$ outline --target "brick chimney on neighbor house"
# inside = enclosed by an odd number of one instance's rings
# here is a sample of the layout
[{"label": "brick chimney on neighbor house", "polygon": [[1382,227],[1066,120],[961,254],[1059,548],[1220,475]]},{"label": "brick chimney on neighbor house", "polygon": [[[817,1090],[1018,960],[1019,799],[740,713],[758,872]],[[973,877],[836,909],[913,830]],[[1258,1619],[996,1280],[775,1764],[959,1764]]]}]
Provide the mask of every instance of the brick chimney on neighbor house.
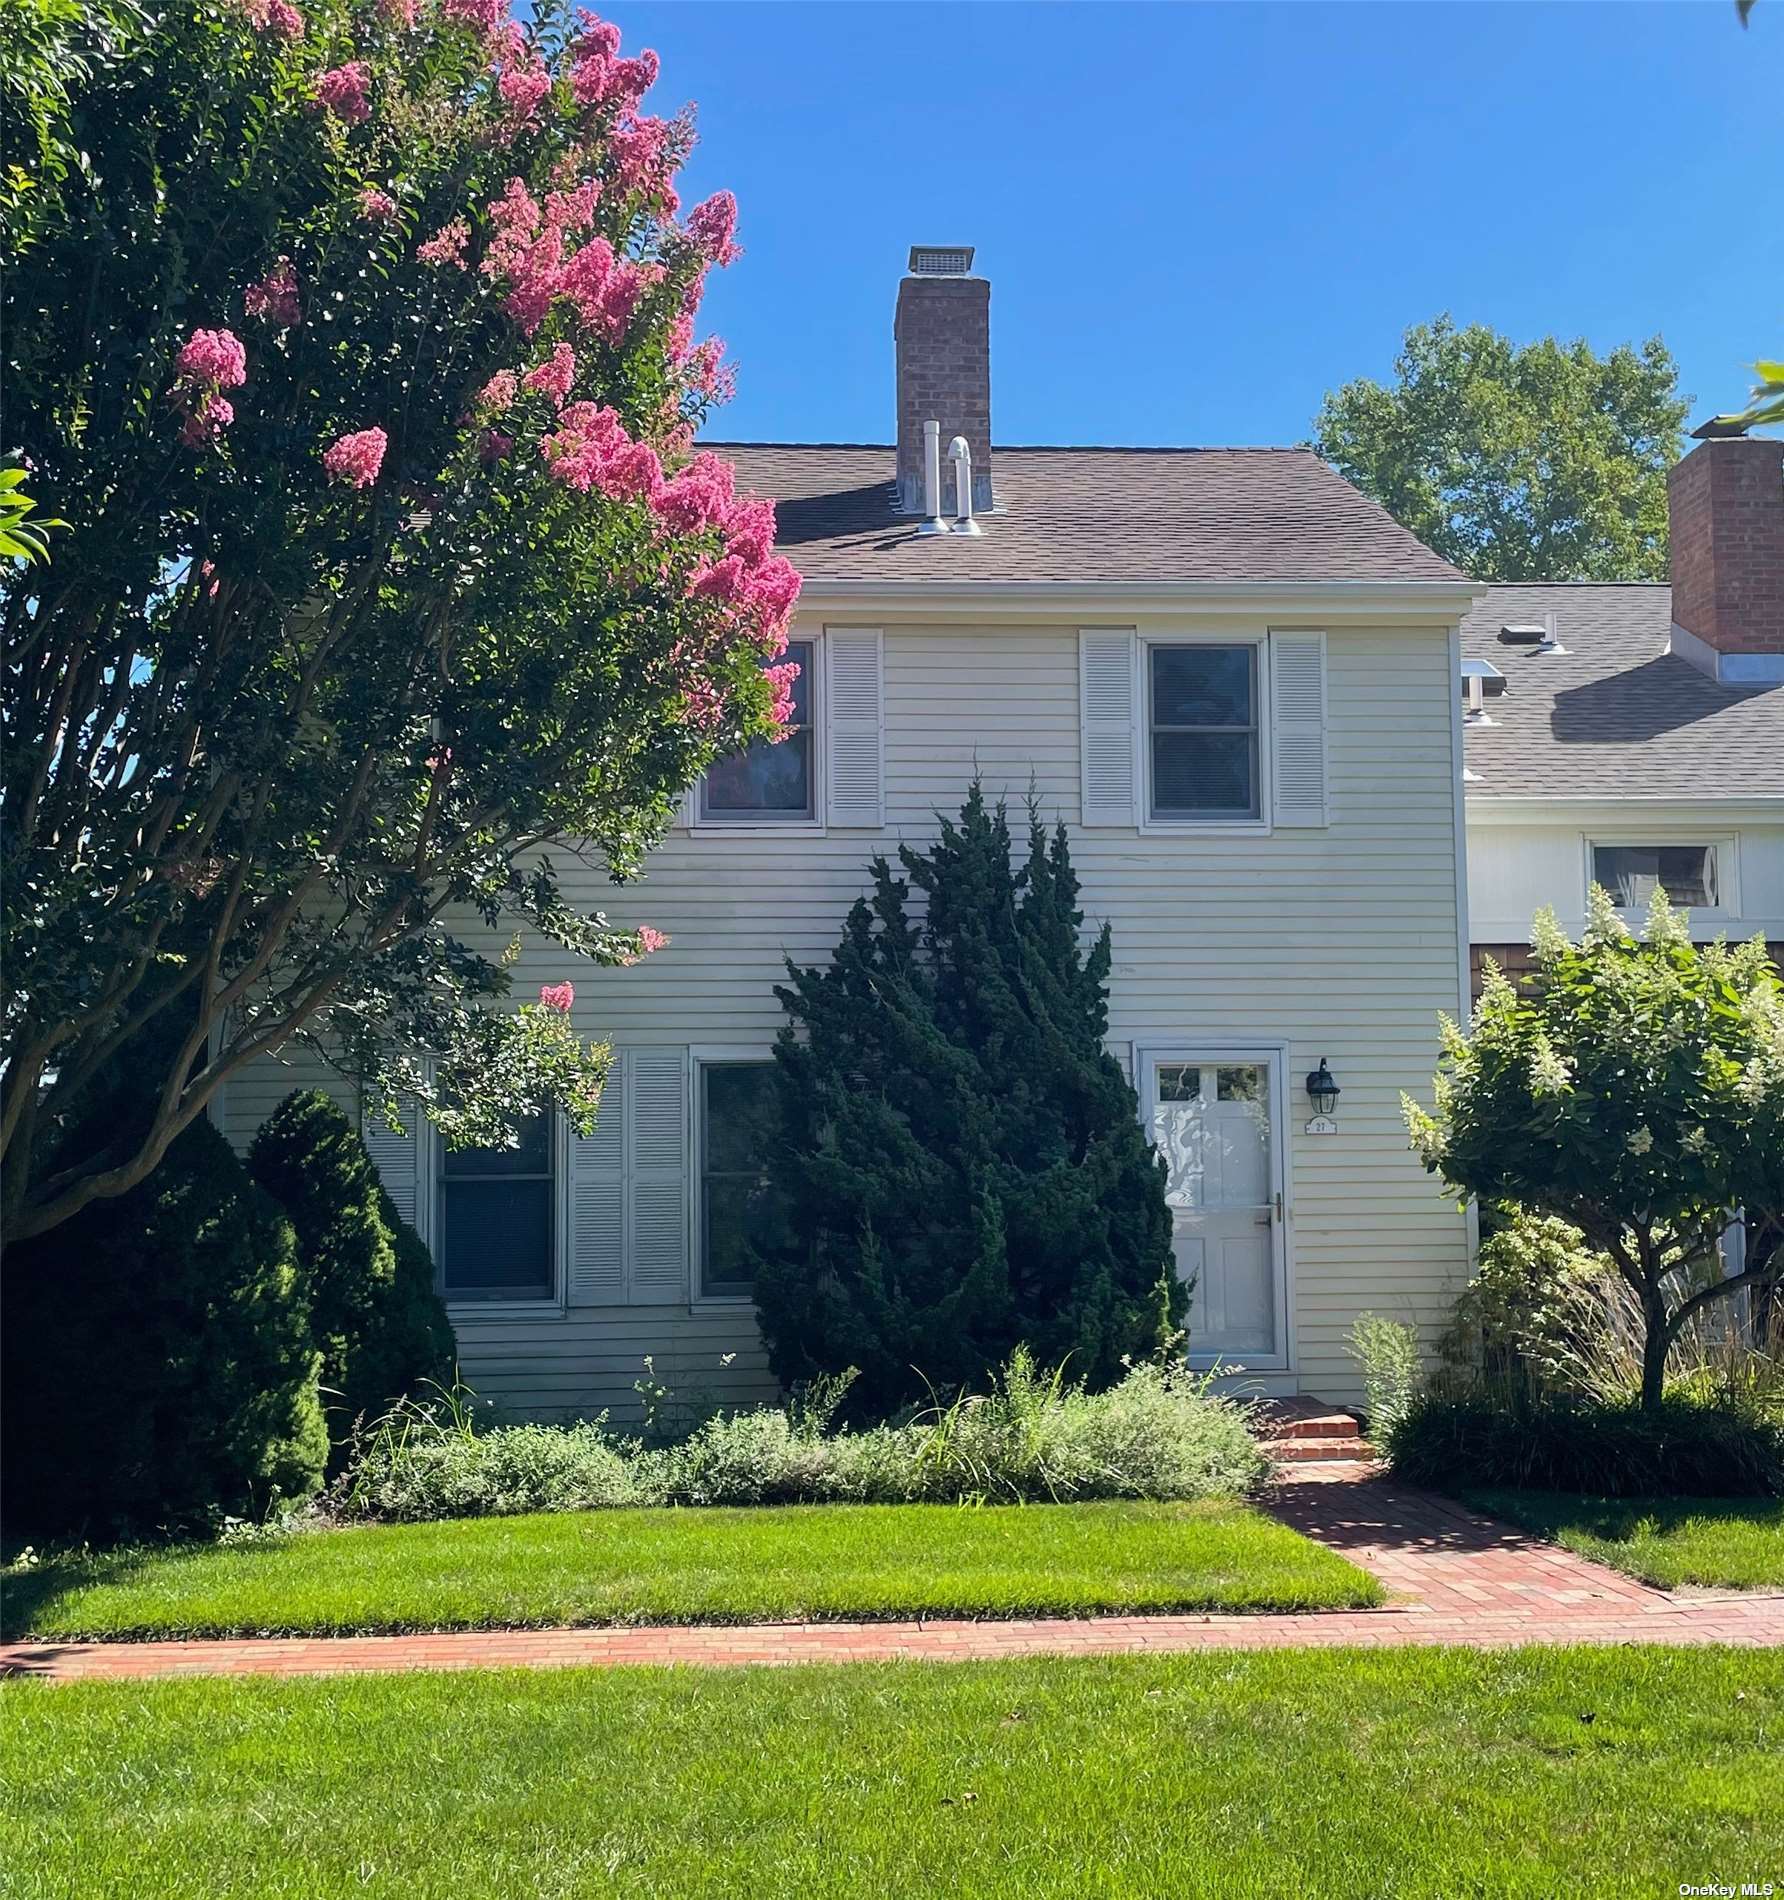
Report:
[{"label": "brick chimney on neighbor house", "polygon": [[943,455],[942,498],[951,513],[955,504],[953,472],[945,457],[952,438],[963,436],[970,447],[974,509],[983,514],[993,507],[990,429],[989,282],[972,273],[973,246],[912,246],[907,273],[900,282],[895,318],[898,507],[903,514],[924,513],[924,423],[938,421]]},{"label": "brick chimney on neighbor house", "polygon": [[1673,649],[1718,680],[1731,685],[1784,684],[1784,441],[1703,432],[1697,447],[1672,467],[1668,480]]}]

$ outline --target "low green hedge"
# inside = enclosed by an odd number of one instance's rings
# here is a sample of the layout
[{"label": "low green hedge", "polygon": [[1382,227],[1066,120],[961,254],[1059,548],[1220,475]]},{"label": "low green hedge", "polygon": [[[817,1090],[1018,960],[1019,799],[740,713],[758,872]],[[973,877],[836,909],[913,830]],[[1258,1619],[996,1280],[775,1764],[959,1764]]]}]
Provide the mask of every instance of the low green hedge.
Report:
[{"label": "low green hedge", "polygon": [[1414,1482],[1448,1488],[1472,1486],[1575,1492],[1611,1497],[1647,1495],[1784,1496],[1784,1422],[1760,1408],[1670,1394],[1655,1412],[1632,1402],[1612,1403],[1545,1397],[1511,1385],[1483,1384],[1464,1391],[1429,1390],[1416,1396],[1384,1444],[1396,1474]]},{"label": "low green hedge", "polygon": [[1039,1374],[1019,1351],[991,1393],[968,1396],[902,1424],[832,1432],[825,1428],[839,1391],[818,1406],[755,1410],[711,1419],[680,1444],[653,1449],[611,1435],[600,1424],[483,1426],[455,1395],[430,1406],[399,1406],[365,1441],[327,1501],[337,1518],[399,1521],[644,1504],[874,1503],[1118,1499],[1184,1500],[1244,1495],[1266,1475],[1269,1462],[1249,1430],[1245,1408],[1208,1395],[1204,1383],[1181,1369],[1137,1365],[1116,1387],[1097,1393]]}]

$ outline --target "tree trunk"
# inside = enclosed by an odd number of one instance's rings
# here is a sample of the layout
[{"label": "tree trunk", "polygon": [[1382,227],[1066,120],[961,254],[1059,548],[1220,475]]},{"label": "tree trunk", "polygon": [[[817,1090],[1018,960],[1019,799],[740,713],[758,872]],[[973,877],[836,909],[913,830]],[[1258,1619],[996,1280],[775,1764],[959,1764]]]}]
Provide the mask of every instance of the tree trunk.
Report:
[{"label": "tree trunk", "polygon": [[1658,1410],[1663,1400],[1665,1368],[1672,1340],[1663,1303],[1656,1298],[1644,1303],[1644,1334],[1642,1364],[1641,1405],[1646,1413]]}]

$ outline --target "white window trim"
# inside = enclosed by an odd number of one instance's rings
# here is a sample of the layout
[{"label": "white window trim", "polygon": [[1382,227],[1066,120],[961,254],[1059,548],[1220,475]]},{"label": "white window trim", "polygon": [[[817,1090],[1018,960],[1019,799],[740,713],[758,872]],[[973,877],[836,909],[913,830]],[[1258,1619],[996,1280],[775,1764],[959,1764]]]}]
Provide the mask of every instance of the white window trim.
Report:
[{"label": "white window trim", "polygon": [[[1291,1041],[1278,1037],[1205,1040],[1179,1032],[1135,1032],[1131,1042],[1131,1080],[1135,1089],[1141,1123],[1150,1138],[1148,1099],[1151,1084],[1150,1063],[1177,1060],[1222,1063],[1266,1061],[1272,1073],[1272,1109],[1278,1132],[1272,1159],[1272,1187],[1281,1197],[1280,1241],[1282,1265],[1278,1313],[1281,1341],[1280,1364],[1255,1366],[1261,1380],[1298,1374],[1297,1279],[1294,1177],[1293,1158],[1296,1131],[1289,1119]],[[1209,1370],[1216,1355],[1199,1354],[1187,1351],[1184,1361],[1195,1370]],[[1239,1365],[1239,1357],[1221,1363]]]},{"label": "white window trim", "polygon": [[688,1202],[690,1219],[691,1306],[698,1309],[755,1310],[754,1294],[732,1293],[710,1294],[704,1293],[704,1211],[702,1198],[705,1142],[702,1077],[705,1066],[729,1063],[760,1063],[773,1061],[773,1044],[760,1043],[733,1045],[693,1045],[689,1052],[690,1101]]},{"label": "white window trim", "polygon": [[[562,1317],[567,1309],[569,1250],[572,1217],[571,1134],[568,1118],[560,1111],[553,1111],[552,1159],[555,1193],[553,1197],[552,1293],[547,1298],[516,1300],[453,1300],[443,1289],[443,1270],[436,1259],[436,1287],[454,1324],[480,1319]],[[440,1169],[443,1138],[435,1126],[424,1118],[420,1135],[426,1171],[423,1189],[428,1215],[428,1238],[431,1250],[444,1237]]]},{"label": "white window trim", "polygon": [[688,831],[693,835],[758,837],[827,835],[827,706],[824,699],[825,658],[822,628],[799,629],[789,635],[789,644],[809,644],[811,648],[810,678],[807,683],[811,742],[812,815],[779,819],[714,819],[702,815],[703,773],[688,792]]},{"label": "white window trim", "polygon": [[[1581,833],[1581,916],[1588,915],[1590,891],[1595,880],[1594,854],[1599,847],[1650,848],[1702,848],[1713,853],[1713,876],[1718,900],[1712,905],[1677,906],[1689,915],[1716,918],[1741,916],[1736,835],[1701,831],[1671,832],[1662,824],[1636,828],[1619,827],[1595,829]],[[1645,906],[1617,908],[1619,916],[1636,923],[1645,916]]]},{"label": "white window trim", "polygon": [[[1141,631],[1135,643],[1138,762],[1138,833],[1175,836],[1226,837],[1257,837],[1271,834],[1272,724],[1268,630],[1188,629]],[[1153,764],[1150,653],[1154,647],[1200,646],[1251,647],[1255,654],[1258,816],[1232,819],[1190,818],[1161,818],[1153,816]]]}]

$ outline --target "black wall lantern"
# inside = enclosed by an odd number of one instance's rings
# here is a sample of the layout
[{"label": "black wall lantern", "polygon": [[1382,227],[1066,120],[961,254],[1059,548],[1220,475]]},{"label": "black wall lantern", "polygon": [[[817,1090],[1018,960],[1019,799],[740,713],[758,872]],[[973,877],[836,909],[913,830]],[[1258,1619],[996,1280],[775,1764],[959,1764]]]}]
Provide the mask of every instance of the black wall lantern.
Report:
[{"label": "black wall lantern", "polygon": [[1330,1070],[1326,1059],[1322,1057],[1318,1068],[1307,1075],[1305,1084],[1307,1093],[1317,1114],[1329,1116],[1335,1107],[1341,1090]]}]

